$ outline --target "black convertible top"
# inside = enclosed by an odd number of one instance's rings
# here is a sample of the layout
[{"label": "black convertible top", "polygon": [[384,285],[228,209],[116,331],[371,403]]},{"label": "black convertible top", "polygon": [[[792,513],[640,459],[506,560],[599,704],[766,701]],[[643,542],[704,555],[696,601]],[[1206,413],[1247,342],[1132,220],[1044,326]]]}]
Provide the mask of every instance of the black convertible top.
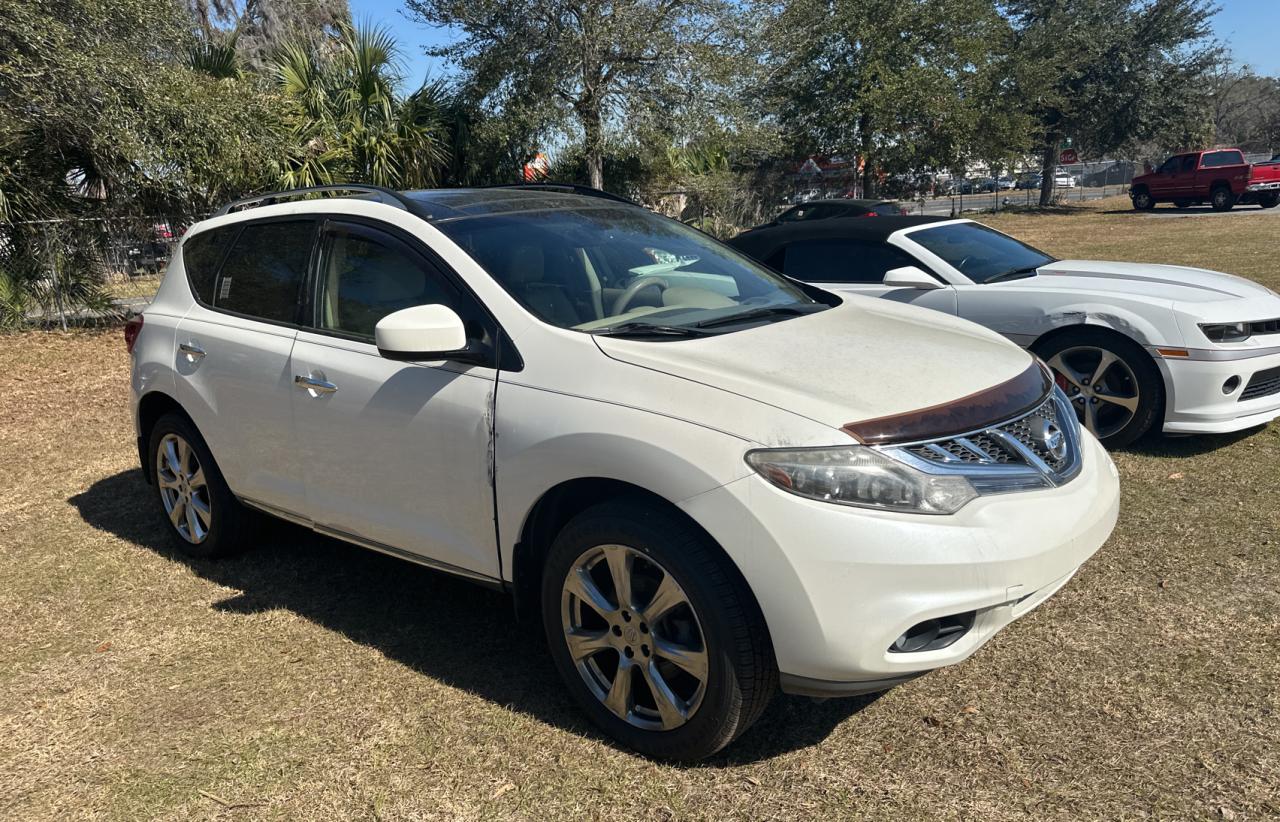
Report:
[{"label": "black convertible top", "polygon": [[936,216],[879,216],[867,217],[832,218],[809,221],[787,222],[764,226],[746,231],[729,240],[729,244],[758,259],[766,259],[777,246],[802,239],[843,238],[883,241],[890,235],[902,229],[933,223],[948,221],[955,218]]}]

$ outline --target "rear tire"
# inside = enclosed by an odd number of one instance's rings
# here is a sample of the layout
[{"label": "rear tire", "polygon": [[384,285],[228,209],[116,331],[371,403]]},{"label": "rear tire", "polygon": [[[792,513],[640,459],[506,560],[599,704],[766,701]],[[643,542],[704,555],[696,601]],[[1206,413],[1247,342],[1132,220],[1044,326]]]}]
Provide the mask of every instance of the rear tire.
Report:
[{"label": "rear tire", "polygon": [[1149,211],[1155,208],[1156,202],[1147,189],[1142,188],[1133,192],[1132,197],[1132,201],[1134,209],[1140,211]]},{"label": "rear tire", "polygon": [[[702,531],[673,513],[643,499],[603,503],[579,514],[557,535],[544,565],[541,592],[543,622],[553,660],[573,698],[597,726],[624,745],[652,757],[679,760],[698,760],[716,753],[737,738],[760,716],[779,686],[771,639],[758,605],[738,571]],[[620,574],[626,581],[620,596],[613,580]]]},{"label": "rear tire", "polygon": [[1234,206],[1237,198],[1227,186],[1220,185],[1214,188],[1211,194],[1211,205],[1214,211],[1223,212],[1231,210]]},{"label": "rear tire", "polygon": [[1151,357],[1141,346],[1116,332],[1095,328],[1079,327],[1057,334],[1043,344],[1037,343],[1032,349],[1053,368],[1058,385],[1066,392],[1083,424],[1109,449],[1126,446],[1156,429],[1164,410],[1165,394],[1163,378]]},{"label": "rear tire", "polygon": [[1280,202],[1280,192],[1269,192],[1261,195],[1258,200],[1259,206],[1264,209],[1268,209],[1276,207]]},{"label": "rear tire", "polygon": [[150,476],[168,532],[172,535],[179,550],[192,557],[207,558],[229,555],[242,549],[251,529],[252,515],[232,494],[204,440],[191,422],[181,414],[167,413],[157,421],[149,436]]}]

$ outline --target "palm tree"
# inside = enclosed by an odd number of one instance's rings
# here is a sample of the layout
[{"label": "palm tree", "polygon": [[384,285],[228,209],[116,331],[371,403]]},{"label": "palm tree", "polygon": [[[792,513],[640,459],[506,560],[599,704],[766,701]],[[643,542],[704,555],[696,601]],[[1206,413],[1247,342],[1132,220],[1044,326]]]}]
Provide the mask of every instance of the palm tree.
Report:
[{"label": "palm tree", "polygon": [[401,55],[396,41],[384,26],[342,26],[335,41],[322,44],[293,42],[282,47],[277,66],[280,89],[293,108],[293,149],[280,176],[283,186],[294,187],[341,182],[365,182],[398,189],[435,185],[448,159],[441,116],[448,90],[440,82],[426,82],[407,98],[399,95]]}]

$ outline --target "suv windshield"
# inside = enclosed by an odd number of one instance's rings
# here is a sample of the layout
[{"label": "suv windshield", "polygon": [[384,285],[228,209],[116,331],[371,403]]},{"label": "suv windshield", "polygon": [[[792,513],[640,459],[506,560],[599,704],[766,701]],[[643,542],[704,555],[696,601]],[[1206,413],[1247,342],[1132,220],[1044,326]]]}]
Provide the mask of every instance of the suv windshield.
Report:
[{"label": "suv windshield", "polygon": [[776,321],[825,308],[794,284],[705,235],[682,224],[637,207],[590,204],[576,207],[478,215],[438,221],[435,225],[474,258],[496,280],[528,310],[549,324],[581,331],[666,339],[726,332],[751,324]]},{"label": "suv windshield", "polygon": [[956,223],[911,232],[907,237],[944,260],[974,282],[980,284],[1021,276],[1032,276],[1038,267],[1054,262],[1055,258],[1004,234],[976,223]]}]

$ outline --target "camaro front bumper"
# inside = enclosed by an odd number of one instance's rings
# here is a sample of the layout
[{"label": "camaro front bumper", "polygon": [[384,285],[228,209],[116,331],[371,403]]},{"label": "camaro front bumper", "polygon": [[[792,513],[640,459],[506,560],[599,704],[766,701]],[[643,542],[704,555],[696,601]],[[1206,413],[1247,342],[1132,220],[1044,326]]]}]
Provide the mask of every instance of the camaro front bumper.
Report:
[{"label": "camaro front bumper", "polygon": [[1169,357],[1156,360],[1164,374],[1168,392],[1163,430],[1169,433],[1227,433],[1265,424],[1280,416],[1280,351],[1268,354],[1228,359],[1173,358]]},{"label": "camaro front bumper", "polygon": [[[711,532],[737,564],[757,598],[770,631],[785,691],[830,696],[881,690],[935,668],[964,660],[1007,624],[1033,609],[1064,585],[1109,536],[1118,515],[1118,477],[1113,463],[1095,439],[1083,435],[1083,467],[1077,478],[1055,489],[980,497],[950,517],[885,512],[808,500],[785,492],[754,475],[684,501],[680,506]],[[971,620],[970,627],[947,647],[913,652],[890,651],[896,640],[916,625],[957,615]]]}]

